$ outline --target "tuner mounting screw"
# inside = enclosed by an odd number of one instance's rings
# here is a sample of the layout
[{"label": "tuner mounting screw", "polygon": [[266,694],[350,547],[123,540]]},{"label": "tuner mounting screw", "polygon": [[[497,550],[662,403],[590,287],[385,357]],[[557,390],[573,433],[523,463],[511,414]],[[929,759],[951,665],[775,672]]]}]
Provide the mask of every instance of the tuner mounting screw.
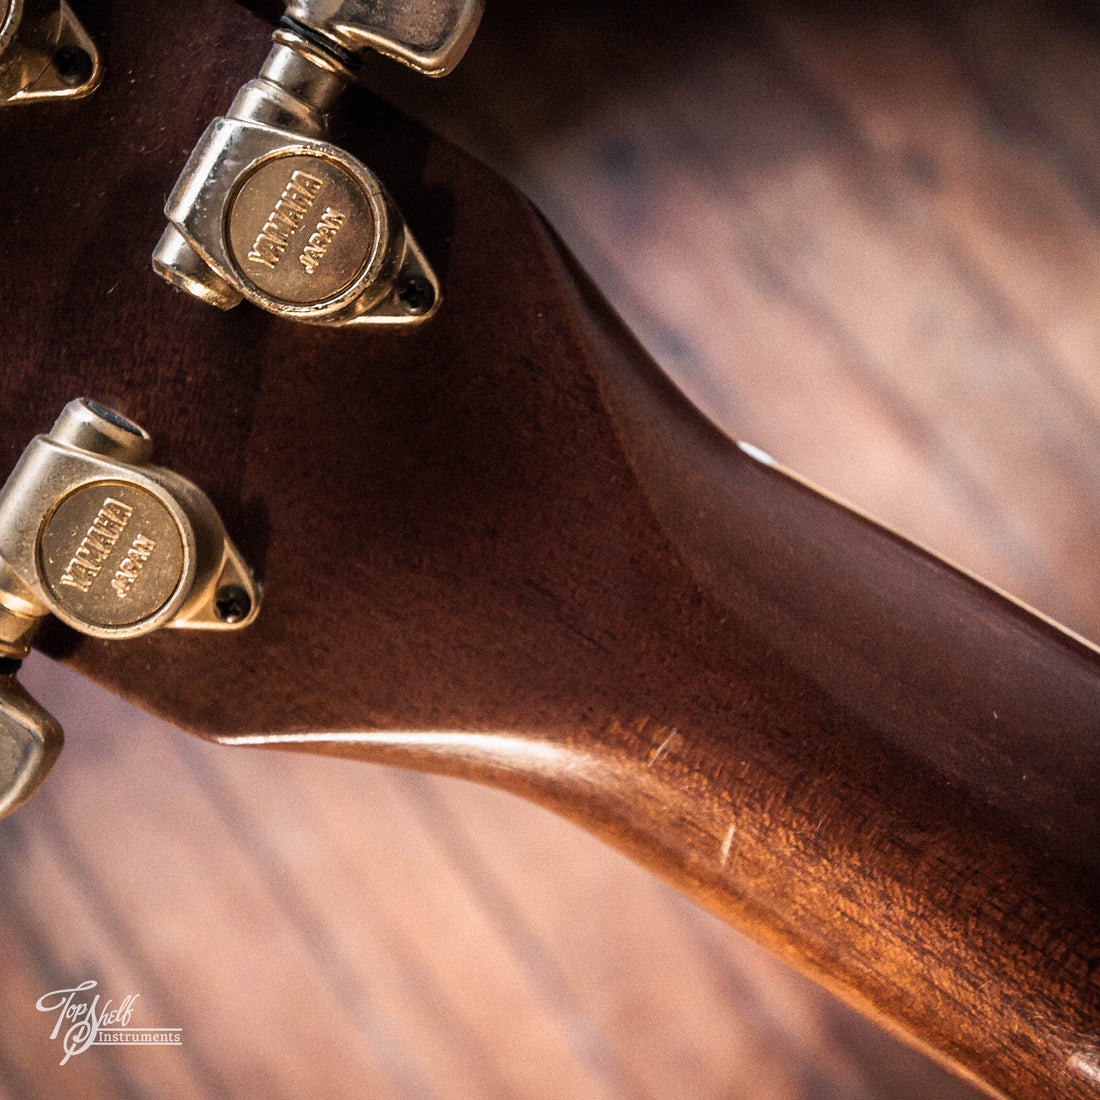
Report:
[{"label": "tuner mounting screw", "polygon": [[408,314],[415,316],[423,315],[431,309],[435,301],[435,292],[430,282],[422,276],[412,276],[404,284],[396,296]]},{"label": "tuner mounting screw", "polygon": [[243,587],[236,585],[227,585],[218,590],[215,600],[215,613],[220,621],[230,625],[241,622],[247,617],[252,607],[252,601],[248,593]]},{"label": "tuner mounting screw", "polygon": [[60,82],[68,88],[73,88],[86,84],[91,78],[95,68],[95,62],[86,50],[77,45],[69,44],[57,50],[52,59],[54,69]]}]

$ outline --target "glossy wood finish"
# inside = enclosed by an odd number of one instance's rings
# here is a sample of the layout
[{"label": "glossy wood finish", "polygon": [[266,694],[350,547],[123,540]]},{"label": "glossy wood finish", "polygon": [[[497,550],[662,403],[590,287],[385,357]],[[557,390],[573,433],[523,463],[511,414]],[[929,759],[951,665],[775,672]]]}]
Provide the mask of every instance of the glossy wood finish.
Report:
[{"label": "glossy wood finish", "polygon": [[[6,272],[24,269],[44,250],[75,272],[69,293],[19,288],[29,317],[51,317],[49,331],[19,326],[9,369],[69,351],[56,381],[119,403],[156,433],[162,458],[210,487],[246,553],[262,562],[270,598],[260,627],[229,642],[166,635],[121,651],[82,643],[70,660],[195,732],[227,738],[318,730],[391,732],[314,741],[316,748],[471,776],[518,791],[574,817],[855,998],[1018,1094],[1086,1095],[1095,1029],[1096,658],[960,576],[743,455],[691,411],[605,313],[524,203],[461,158],[374,113],[366,132],[348,138],[388,179],[447,275],[450,299],[438,326],[411,339],[291,330],[253,314],[216,318],[152,285],[119,287],[111,265],[135,263],[154,218],[116,248],[113,212],[150,165],[137,158],[114,186],[84,196],[99,241],[20,221]],[[91,361],[155,310],[174,339],[154,364]],[[13,454],[52,414],[57,398],[37,381],[11,380],[24,397],[5,441]],[[55,132],[74,168],[134,123],[103,108],[99,131]],[[11,174],[5,183],[11,219],[29,200]],[[103,307],[92,319],[68,312],[79,291]],[[179,160],[157,149],[157,169]]]}]

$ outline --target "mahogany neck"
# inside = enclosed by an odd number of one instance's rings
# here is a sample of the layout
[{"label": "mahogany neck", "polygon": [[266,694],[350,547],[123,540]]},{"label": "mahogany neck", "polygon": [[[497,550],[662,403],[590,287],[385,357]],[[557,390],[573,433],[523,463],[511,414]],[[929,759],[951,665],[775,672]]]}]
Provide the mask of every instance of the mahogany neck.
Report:
[{"label": "mahogany neck", "polygon": [[[188,731],[227,742],[280,744],[466,776],[518,792],[577,820],[854,1001],[994,1087],[1020,1095],[1083,1097],[1095,1091],[1100,994],[1097,984],[1100,664],[1096,653],[987,589],[736,448],[682,399],[617,323],[525,201],[480,166],[364,97],[347,107],[361,125],[345,142],[383,177],[445,281],[445,306],[419,333],[329,332],[285,323],[244,308],[222,317],[143,276],[162,215],[129,202],[133,192],[163,195],[206,119],[224,108],[224,59],[200,58],[172,94],[195,112],[165,124],[158,35],[174,18],[163,4],[148,13],[119,1],[111,39],[135,85],[109,82],[79,113],[4,118],[0,220],[6,227],[0,301],[20,302],[0,370],[7,399],[3,441],[10,460],[78,393],[120,408],[151,430],[159,458],[209,491],[245,556],[260,567],[267,593],[260,621],[239,636],[211,639],[170,632],[123,644],[76,641],[58,628],[43,638],[49,652]],[[57,207],[80,217],[35,217],[44,180],[58,181]],[[113,151],[108,179],[84,183],[105,148]],[[57,278],[25,279],[48,256]]]}]

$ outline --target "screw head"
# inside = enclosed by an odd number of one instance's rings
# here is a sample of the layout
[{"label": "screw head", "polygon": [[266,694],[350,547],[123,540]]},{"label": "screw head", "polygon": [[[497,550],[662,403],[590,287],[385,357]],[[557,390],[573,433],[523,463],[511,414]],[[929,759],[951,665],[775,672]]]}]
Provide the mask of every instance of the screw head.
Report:
[{"label": "screw head", "polygon": [[86,50],[76,45],[66,45],[57,50],[52,59],[52,63],[58,79],[67,87],[75,88],[85,84],[91,79],[95,67],[93,59]]},{"label": "screw head", "polygon": [[406,312],[411,315],[418,316],[425,314],[431,309],[435,301],[435,292],[430,282],[422,276],[415,275],[408,278],[397,294],[397,298]]},{"label": "screw head", "polygon": [[251,611],[252,601],[247,591],[239,585],[225,585],[216,592],[214,607],[217,618],[227,624],[232,625],[243,621]]}]

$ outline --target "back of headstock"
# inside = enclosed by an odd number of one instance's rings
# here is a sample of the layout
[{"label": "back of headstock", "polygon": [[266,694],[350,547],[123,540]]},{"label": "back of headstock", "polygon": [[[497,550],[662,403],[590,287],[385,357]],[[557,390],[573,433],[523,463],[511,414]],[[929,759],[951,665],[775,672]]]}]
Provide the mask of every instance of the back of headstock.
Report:
[{"label": "back of headstock", "polygon": [[[1034,882],[1043,926],[1078,959],[1088,939],[1088,889],[1077,875],[1094,857],[1091,746],[1095,657],[943,567],[739,453],[686,406],[616,325],[526,204],[487,172],[360,95],[346,106],[340,139],[386,181],[445,281],[446,305],[418,332],[335,332],[287,324],[248,308],[217,316],[158,283],[146,266],[163,221],[159,207],[203,125],[264,57],[266,27],[240,46],[241,12],[210,5],[202,14],[214,50],[168,81],[159,58],[192,37],[165,12],[135,14],[120,3],[94,28],[117,58],[99,97],[66,114],[5,116],[2,213],[11,230],[0,271],[7,333],[4,388],[13,397],[3,439],[11,459],[78,392],[118,406],[151,431],[159,460],[203,485],[267,587],[263,617],[244,634],[213,639],[169,633],[110,647],[54,631],[45,645],[103,683],[191,731],[232,741],[256,739],[470,775],[524,793],[579,820],[872,1008],[893,1015],[963,1062],[981,1063],[985,1018],[936,1019],[933,990],[960,980],[965,997],[997,971],[1005,945],[980,943],[959,980],[944,960],[925,977],[862,974],[860,951],[908,961],[924,919],[943,931],[982,903],[985,881]],[[881,926],[837,947],[827,930],[835,905],[816,868],[825,859]],[[1013,926],[1006,933],[1027,982],[1054,982],[1044,952]],[[994,687],[1012,751],[990,763],[985,710]],[[943,780],[974,784],[943,811]],[[1094,1006],[1085,993],[1070,1015],[1083,1033]],[[890,889],[910,900],[899,915],[878,911]],[[999,1009],[1015,1026],[1022,1001],[1015,987]],[[920,892],[935,873],[943,883],[929,914]],[[1003,643],[991,668],[981,666],[992,634]],[[1055,852],[1056,870],[1042,869],[1041,847]],[[860,835],[869,820],[886,835]],[[740,859],[729,859],[736,824]]]},{"label": "back of headstock", "polygon": [[[251,688],[198,638],[147,639],[133,648],[138,665],[174,653],[179,682],[147,687],[169,713],[198,732],[252,732],[358,721],[324,711],[337,703],[324,688],[309,700],[261,702],[276,685],[296,680],[293,697],[314,672],[331,683],[317,654],[328,644],[351,660],[355,647],[339,643],[341,624],[381,648],[412,632],[376,597],[405,591],[397,577],[417,574],[416,559],[446,538],[476,540],[510,505],[509,495],[540,477],[547,451],[524,453],[509,432],[522,432],[530,377],[529,348],[559,337],[528,327],[540,294],[555,293],[545,280],[530,288],[532,266],[556,262],[538,219],[518,197],[482,169],[366,97],[359,97],[352,151],[365,156],[410,214],[432,260],[447,276],[447,307],[439,320],[412,336],[381,329],[337,334],[308,326],[280,324],[251,308],[219,316],[165,287],[148,272],[148,245],[163,224],[159,204],[133,201],[132,196],[165,195],[206,117],[219,113],[238,74],[254,69],[266,46],[266,28],[257,22],[253,50],[211,52],[187,73],[188,112],[166,112],[154,47],[147,31],[117,12],[99,31],[147,85],[108,86],[80,109],[46,119],[10,112],[3,120],[8,150],[5,216],[12,228],[4,273],[11,345],[4,363],[13,412],[4,431],[11,461],[71,396],[84,393],[124,411],[153,435],[157,461],[190,477],[210,494],[246,557],[257,566],[277,610],[281,593],[293,605],[284,624],[275,610],[265,628],[229,642],[235,659],[254,670]],[[429,692],[406,681],[388,706],[388,675],[357,687],[356,697],[403,726],[431,724]],[[118,651],[81,643],[79,663],[112,677],[126,677]],[[360,605],[350,606],[354,584],[333,597],[325,581],[359,559],[365,563]],[[442,611],[427,617],[408,654],[417,653],[453,616]],[[273,546],[303,553],[290,577],[269,561]],[[507,269],[486,244],[510,233],[519,241]],[[231,694],[261,707],[247,718],[235,718],[218,702]],[[559,415],[564,439],[584,412],[563,397]],[[32,212],[48,179],[52,217],[43,222]],[[210,19],[232,31],[244,14],[213,9]],[[48,255],[57,278],[29,278]],[[289,489],[277,518],[270,490]],[[331,547],[331,559],[318,561],[315,547]],[[404,530],[408,544],[395,545],[394,532]],[[469,566],[476,579],[484,559]]]}]

